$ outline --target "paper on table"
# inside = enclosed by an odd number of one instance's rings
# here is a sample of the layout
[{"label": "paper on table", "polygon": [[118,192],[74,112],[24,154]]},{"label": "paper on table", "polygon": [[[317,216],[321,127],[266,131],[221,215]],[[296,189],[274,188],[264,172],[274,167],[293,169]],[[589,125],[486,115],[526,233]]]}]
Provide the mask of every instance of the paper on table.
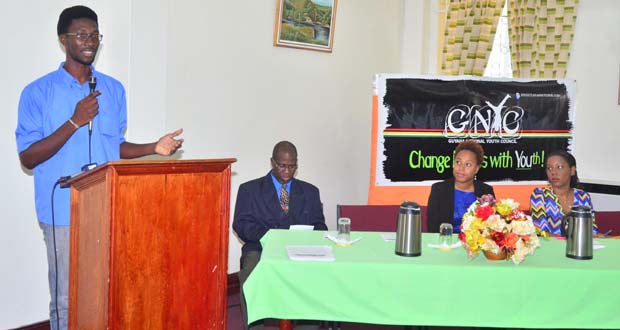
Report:
[{"label": "paper on table", "polygon": [[462,246],[461,240],[456,242],[450,245],[430,244],[428,244],[428,247],[433,248],[435,248],[445,250],[451,250]]},{"label": "paper on table", "polygon": [[599,241],[593,240],[593,248],[594,250],[599,249],[605,248],[605,245]]},{"label": "paper on table", "polygon": [[384,241],[395,241],[396,239],[396,233],[382,233],[381,236]]},{"label": "paper on table", "polygon": [[335,257],[331,247],[323,245],[319,246],[308,246],[294,245],[290,245],[285,247],[286,248],[289,259],[293,260],[302,261],[335,261]]},{"label": "paper on table", "polygon": [[291,230],[309,231],[313,230],[314,228],[314,226],[312,225],[292,225],[288,228]]}]

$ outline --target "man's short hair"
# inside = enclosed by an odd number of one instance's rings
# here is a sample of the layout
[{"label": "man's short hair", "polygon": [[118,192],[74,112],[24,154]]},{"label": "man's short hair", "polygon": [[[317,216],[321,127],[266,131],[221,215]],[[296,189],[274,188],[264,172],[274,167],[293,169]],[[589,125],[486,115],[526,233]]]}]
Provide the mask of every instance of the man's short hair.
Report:
[{"label": "man's short hair", "polygon": [[297,157],[297,152],[296,148],[291,142],[287,141],[280,141],[274,146],[272,155],[272,159],[276,160],[277,158],[278,153],[283,152],[289,153],[293,155],[296,159]]},{"label": "man's short hair", "polygon": [[57,32],[58,36],[67,33],[69,27],[72,23],[73,20],[78,19],[84,18],[92,20],[98,25],[98,18],[96,13],[91,9],[85,6],[78,5],[64,9],[60,14],[57,26]]}]

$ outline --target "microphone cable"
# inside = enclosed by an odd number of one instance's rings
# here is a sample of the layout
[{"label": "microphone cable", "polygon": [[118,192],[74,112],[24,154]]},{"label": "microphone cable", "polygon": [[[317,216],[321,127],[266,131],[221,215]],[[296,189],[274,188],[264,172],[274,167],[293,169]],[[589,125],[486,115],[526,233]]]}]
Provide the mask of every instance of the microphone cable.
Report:
[{"label": "microphone cable", "polygon": [[54,256],[54,269],[55,273],[54,276],[55,284],[54,297],[56,320],[56,328],[60,330],[59,323],[58,298],[58,261],[56,243],[55,221],[54,202],[54,194],[56,189],[62,181],[66,181],[69,177],[62,177],[56,181],[53,187],[51,197],[51,204],[52,226],[52,236]]},{"label": "microphone cable", "polygon": [[52,236],[54,256],[54,269],[55,273],[54,276],[55,282],[54,299],[56,319],[56,328],[60,330],[59,322],[58,295],[58,262],[55,226],[54,196],[56,188],[62,183],[67,181],[71,176],[61,176],[55,183],[52,190],[51,197],[51,204],[52,226]]},{"label": "microphone cable", "polygon": [[91,143],[92,135],[92,130],[91,128],[88,132],[88,148],[89,164],[92,164],[91,148],[92,142]]}]

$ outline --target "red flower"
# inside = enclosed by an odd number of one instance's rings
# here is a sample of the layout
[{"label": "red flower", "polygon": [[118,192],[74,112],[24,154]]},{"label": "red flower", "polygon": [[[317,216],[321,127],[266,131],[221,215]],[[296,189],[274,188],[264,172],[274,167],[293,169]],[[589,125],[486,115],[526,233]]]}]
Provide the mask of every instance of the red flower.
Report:
[{"label": "red flower", "polygon": [[490,215],[494,214],[494,210],[491,206],[487,205],[483,205],[483,206],[478,207],[476,211],[476,216],[481,219],[481,220],[486,221]]},{"label": "red flower", "polygon": [[504,233],[495,231],[493,232],[492,232],[490,236],[491,238],[499,247],[503,247],[505,244],[505,237]]},{"label": "red flower", "polygon": [[466,236],[464,232],[462,230],[460,233],[459,231],[458,238],[459,240],[463,242],[466,242]]}]

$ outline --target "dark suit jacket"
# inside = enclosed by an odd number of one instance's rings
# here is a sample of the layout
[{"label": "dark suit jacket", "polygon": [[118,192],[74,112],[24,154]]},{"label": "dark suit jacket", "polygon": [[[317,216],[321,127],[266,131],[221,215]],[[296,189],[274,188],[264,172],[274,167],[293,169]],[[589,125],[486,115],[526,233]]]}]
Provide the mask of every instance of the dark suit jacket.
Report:
[{"label": "dark suit jacket", "polygon": [[[429,196],[427,212],[427,224],[428,232],[439,233],[439,227],[442,222],[452,222],[454,210],[454,178],[453,178],[440,182],[438,182],[432,185],[431,192]],[[474,180],[474,191],[477,198],[486,194],[491,194],[495,196],[494,191],[492,187],[480,181]]]},{"label": "dark suit jacket", "polygon": [[271,177],[271,171],[265,177],[254,179],[239,186],[233,221],[233,229],[245,243],[242,249],[243,254],[250,251],[262,251],[262,247],[259,241],[269,229],[287,229],[292,225],[298,224],[305,225],[313,225],[315,230],[327,230],[319,191],[314,185],[294,178],[291,180],[289,210],[288,215],[284,214],[279,202],[278,196]]}]

